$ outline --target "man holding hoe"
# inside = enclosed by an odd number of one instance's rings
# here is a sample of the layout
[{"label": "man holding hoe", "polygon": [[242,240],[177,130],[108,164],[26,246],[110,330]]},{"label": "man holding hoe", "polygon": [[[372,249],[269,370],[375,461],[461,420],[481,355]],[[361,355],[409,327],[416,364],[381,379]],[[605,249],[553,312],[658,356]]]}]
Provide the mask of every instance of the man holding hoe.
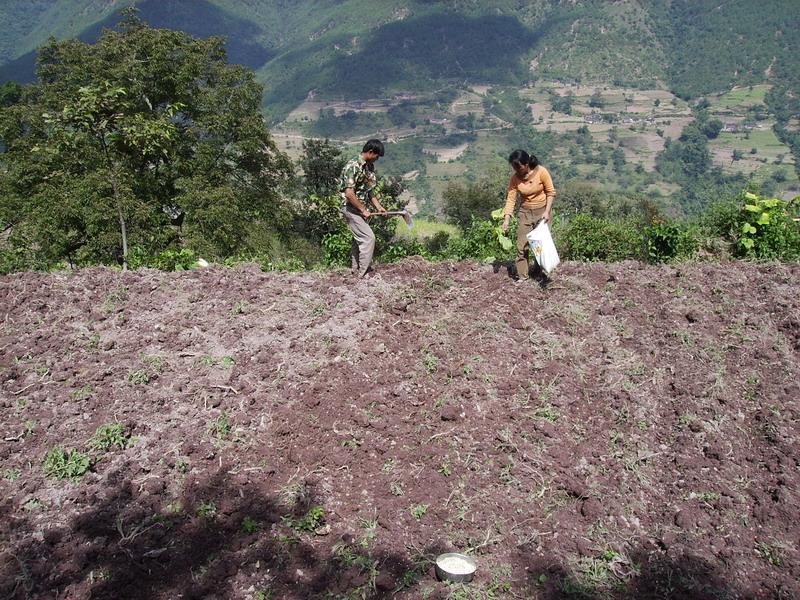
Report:
[{"label": "man holding hoe", "polygon": [[[370,139],[365,144],[360,154],[347,162],[344,166],[341,174],[339,186],[342,198],[342,212],[354,237],[351,249],[351,271],[359,277],[363,277],[371,270],[371,265],[375,244],[375,235],[366,220],[373,214],[383,215],[387,212],[373,193],[377,180],[374,170],[374,164],[384,153],[384,145],[380,140]],[[369,199],[377,212],[371,213],[367,206]]]}]

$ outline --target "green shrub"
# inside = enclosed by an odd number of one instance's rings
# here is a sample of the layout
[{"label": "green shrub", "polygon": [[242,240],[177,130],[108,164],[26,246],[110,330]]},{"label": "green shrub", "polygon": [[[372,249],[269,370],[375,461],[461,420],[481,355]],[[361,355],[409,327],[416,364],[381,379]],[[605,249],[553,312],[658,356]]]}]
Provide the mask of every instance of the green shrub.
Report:
[{"label": "green shrub", "polygon": [[775,198],[766,198],[746,191],[738,199],[715,203],[701,217],[701,226],[707,234],[724,242],[729,247],[731,254],[737,257],[761,260],[800,260],[800,224],[794,221],[800,214],[797,198],[788,202]]},{"label": "green shrub", "polygon": [[737,215],[737,227],[738,237],[735,248],[737,256],[766,260],[800,260],[800,226],[793,219],[798,215],[797,202],[788,203],[778,198],[765,198],[749,192],[744,194],[746,202]]},{"label": "green shrub", "polygon": [[324,507],[317,505],[310,507],[306,514],[299,518],[283,517],[283,522],[292,529],[298,532],[312,532],[319,528],[324,521]]},{"label": "green shrub", "polygon": [[394,262],[410,256],[421,256],[429,260],[435,258],[423,243],[416,239],[408,240],[399,239],[392,242],[379,256],[380,260],[384,262]]},{"label": "green shrub", "polygon": [[740,209],[740,204],[732,200],[723,200],[712,203],[700,218],[700,227],[709,235],[730,242],[736,238],[737,234],[737,220]]},{"label": "green shrub", "polygon": [[591,261],[614,262],[629,259],[642,259],[644,242],[641,232],[633,220],[625,220],[615,221],[579,214],[566,223],[557,225],[554,232],[555,242],[562,259],[582,261]]},{"label": "green shrub", "polygon": [[115,448],[122,450],[128,446],[130,440],[123,423],[115,422],[102,425],[96,430],[95,434],[88,444],[91,448],[105,452]]},{"label": "green shrub", "polygon": [[451,237],[449,233],[445,231],[437,231],[434,235],[424,240],[424,245],[427,252],[434,257],[443,257]]},{"label": "green shrub", "polygon": [[61,479],[69,478],[72,479],[79,479],[89,470],[91,463],[89,457],[85,454],[73,449],[65,451],[57,447],[49,450],[45,456],[43,463],[43,471],[46,477]]},{"label": "green shrub", "polygon": [[197,258],[194,252],[187,248],[165,250],[154,255],[150,255],[142,248],[137,246],[131,249],[128,258],[129,268],[134,269],[143,267],[152,268],[164,271],[180,271],[192,269],[197,263]]},{"label": "green shrub", "polygon": [[296,257],[286,257],[288,258],[268,259],[262,259],[258,261],[260,266],[261,270],[266,272],[270,271],[291,272],[301,271],[306,269],[306,266],[302,260]]},{"label": "green shrub", "polygon": [[353,237],[352,233],[348,230],[341,230],[334,233],[330,233],[324,236],[322,240],[323,253],[324,261],[327,266],[349,266]]},{"label": "green shrub", "polygon": [[31,257],[31,253],[24,247],[4,246],[0,250],[0,275],[4,275],[20,271],[29,270],[43,270],[47,265],[35,265]]},{"label": "green shrub", "polygon": [[509,233],[504,235],[501,228],[502,216],[502,210],[493,212],[493,221],[473,219],[470,225],[464,232],[460,238],[451,238],[444,250],[443,257],[461,260],[466,259],[474,259],[488,262],[499,261],[507,261],[512,259],[515,253],[515,245],[513,241],[515,228],[510,228]]},{"label": "green shrub", "polygon": [[690,227],[674,222],[658,222],[644,228],[643,233],[647,251],[647,259],[652,262],[661,263],[679,260],[684,260],[693,258],[699,248],[699,242],[694,232]]}]

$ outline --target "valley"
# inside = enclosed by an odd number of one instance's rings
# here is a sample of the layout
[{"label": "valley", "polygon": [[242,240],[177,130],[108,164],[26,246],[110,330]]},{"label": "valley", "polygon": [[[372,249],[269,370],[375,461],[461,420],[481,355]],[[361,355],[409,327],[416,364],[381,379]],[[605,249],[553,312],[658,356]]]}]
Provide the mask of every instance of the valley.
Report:
[{"label": "valley", "polygon": [[[666,198],[679,188],[656,171],[656,159],[668,140],[676,140],[695,118],[690,104],[665,90],[567,84],[555,81],[539,81],[522,87],[475,85],[428,94],[399,93],[389,97],[354,100],[326,100],[312,94],[272,130],[279,147],[297,160],[302,150],[302,139],[325,138],[353,153],[368,137],[377,137],[389,142],[389,150],[381,165],[383,173],[404,179],[421,206],[436,214],[444,188],[465,178],[475,180],[507,171],[506,156],[517,145],[533,151],[562,179],[584,180],[610,191],[632,191]],[[735,88],[727,93],[706,97],[711,118],[721,121],[719,135],[708,143],[714,166],[730,176],[738,172],[757,181],[772,181],[777,195],[789,200],[800,192],[791,149],[779,140],[773,131],[774,121],[763,102],[769,85]],[[550,153],[525,142],[527,129],[550,136],[554,142]]]}]

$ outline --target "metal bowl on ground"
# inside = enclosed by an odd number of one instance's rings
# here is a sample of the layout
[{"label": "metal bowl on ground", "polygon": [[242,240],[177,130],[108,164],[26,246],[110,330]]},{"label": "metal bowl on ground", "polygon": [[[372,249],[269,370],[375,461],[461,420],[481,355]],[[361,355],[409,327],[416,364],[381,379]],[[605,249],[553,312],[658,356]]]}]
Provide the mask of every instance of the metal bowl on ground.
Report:
[{"label": "metal bowl on ground", "polygon": [[471,581],[477,568],[477,563],[473,558],[463,554],[457,553],[445,553],[438,556],[435,561],[435,569],[437,577],[440,581],[460,582],[465,583]]}]

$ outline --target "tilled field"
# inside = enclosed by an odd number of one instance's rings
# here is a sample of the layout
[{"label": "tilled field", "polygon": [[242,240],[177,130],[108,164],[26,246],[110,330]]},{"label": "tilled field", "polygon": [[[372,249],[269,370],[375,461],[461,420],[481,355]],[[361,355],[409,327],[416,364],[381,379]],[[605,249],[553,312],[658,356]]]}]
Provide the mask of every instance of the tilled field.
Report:
[{"label": "tilled field", "polygon": [[[562,264],[549,285],[513,283],[504,271],[473,263],[429,263],[413,259],[380,268],[378,277],[356,282],[344,273],[263,274],[255,266],[174,273],[89,269],[72,273],[22,274],[0,278],[0,596],[6,598],[89,599],[554,598],[800,598],[800,359],[800,265],[736,263],[667,266]],[[479,565],[474,581],[463,587],[436,582],[430,560],[442,551],[472,553]]]}]

